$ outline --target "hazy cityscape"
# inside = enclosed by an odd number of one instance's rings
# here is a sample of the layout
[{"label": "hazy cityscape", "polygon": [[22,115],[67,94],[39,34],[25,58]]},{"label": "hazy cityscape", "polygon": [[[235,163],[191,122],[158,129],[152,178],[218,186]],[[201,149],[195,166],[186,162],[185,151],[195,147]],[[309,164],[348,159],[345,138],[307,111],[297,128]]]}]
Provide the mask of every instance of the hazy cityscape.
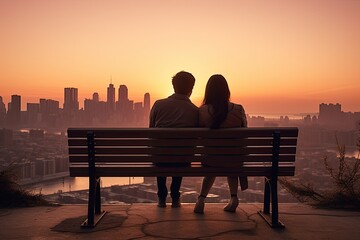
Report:
[{"label": "hazy cityscape", "polygon": [[[117,92],[113,84],[108,84],[106,101],[101,101],[98,93],[94,93],[91,98],[84,100],[83,108],[79,107],[78,88],[64,88],[64,104],[61,108],[59,101],[40,98],[38,103],[27,103],[25,112],[21,110],[21,96],[13,94],[7,108],[0,96],[0,165],[2,169],[11,168],[16,174],[21,185],[35,192],[44,194],[47,198],[59,203],[87,203],[87,179],[69,178],[66,128],[71,127],[82,127],[86,126],[101,127],[109,126],[114,127],[147,127],[151,104],[149,93],[144,93],[144,102],[134,102],[128,98],[128,88],[124,85],[120,85]],[[329,175],[324,171],[323,160],[325,156],[330,160],[337,160],[336,143],[343,144],[347,146],[347,157],[355,159],[358,155],[356,144],[359,132],[360,112],[343,112],[341,104],[330,104],[320,103],[318,113],[306,115],[272,117],[247,115],[249,126],[295,126],[299,128],[299,135],[296,166],[296,175],[294,179],[316,183],[318,188],[326,189],[331,187],[329,183]],[[103,201],[108,203],[157,202],[155,178],[102,178]],[[249,189],[240,195],[241,202],[261,202],[263,197],[263,178],[250,178]],[[182,202],[195,202],[201,185],[201,178],[185,178],[182,187]],[[228,197],[228,191],[226,179],[218,178],[209,196],[209,202],[224,202]],[[280,190],[279,197],[281,202],[292,202],[297,201],[284,190]]]}]

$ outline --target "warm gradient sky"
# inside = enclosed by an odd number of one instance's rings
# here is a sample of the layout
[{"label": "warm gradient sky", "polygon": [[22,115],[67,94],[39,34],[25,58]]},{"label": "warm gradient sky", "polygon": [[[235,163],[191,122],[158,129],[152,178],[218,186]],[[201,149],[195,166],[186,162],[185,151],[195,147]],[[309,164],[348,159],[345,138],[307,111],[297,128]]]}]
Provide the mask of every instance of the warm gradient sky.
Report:
[{"label": "warm gradient sky", "polygon": [[78,87],[81,106],[85,97],[90,98],[93,92],[98,91],[101,99],[106,101],[106,89],[111,77],[117,89],[120,84],[128,85],[130,98],[141,102],[144,92],[150,92],[152,100],[168,96],[172,91],[171,78],[177,71],[184,70],[192,72],[197,79],[192,98],[198,105],[203,95],[206,82],[211,74],[220,73],[226,77],[231,88],[233,101],[243,104],[248,113],[276,113],[317,112],[319,103],[340,102],[344,111],[360,111],[360,0],[183,0],[122,0],[87,1],[75,0],[0,0],[0,94],[7,103],[13,93],[23,96],[23,109],[26,102],[38,102],[40,97],[59,100],[62,104],[64,87]]}]

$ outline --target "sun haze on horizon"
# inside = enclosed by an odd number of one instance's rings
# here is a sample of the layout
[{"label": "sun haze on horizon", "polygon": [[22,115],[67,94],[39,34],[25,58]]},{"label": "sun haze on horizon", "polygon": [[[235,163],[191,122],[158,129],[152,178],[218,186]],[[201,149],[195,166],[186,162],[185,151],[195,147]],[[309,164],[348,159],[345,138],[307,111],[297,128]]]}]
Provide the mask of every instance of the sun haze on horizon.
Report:
[{"label": "sun haze on horizon", "polygon": [[325,0],[311,1],[261,0],[247,1],[225,0],[220,2],[214,0],[184,1],[180,2],[153,0],[118,1],[114,0],[102,1],[28,1],[0,1],[0,67],[0,94],[7,103],[12,94],[21,94],[24,108],[26,102],[38,102],[40,98],[51,98],[63,102],[63,90],[66,86],[79,88],[79,101],[82,106],[84,98],[91,98],[93,92],[99,92],[101,100],[106,100],[106,89],[111,79],[116,88],[121,84],[127,85],[130,99],[142,101],[144,93],[150,92],[152,101],[169,96],[172,92],[171,79],[176,72],[183,70],[191,72],[197,78],[191,99],[199,106],[201,102],[207,80],[213,73],[223,74],[229,83],[233,101],[242,104],[249,113],[280,113],[317,112],[319,103],[326,102],[341,103],[345,111],[360,111],[360,66],[360,1],[331,1]]}]

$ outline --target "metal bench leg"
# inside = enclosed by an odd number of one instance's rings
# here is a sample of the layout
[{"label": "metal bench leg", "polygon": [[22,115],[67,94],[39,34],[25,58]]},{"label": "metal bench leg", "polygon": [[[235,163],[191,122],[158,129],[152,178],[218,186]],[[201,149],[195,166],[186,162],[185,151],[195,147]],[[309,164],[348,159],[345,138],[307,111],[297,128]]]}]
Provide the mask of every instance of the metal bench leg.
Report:
[{"label": "metal bench leg", "polygon": [[101,194],[100,190],[101,192],[100,185],[100,177],[97,177],[96,179],[96,183],[95,200],[95,214],[100,214],[101,212]]},{"label": "metal bench leg", "polygon": [[96,226],[96,225],[107,212],[101,212],[101,208],[100,187],[100,178],[95,176],[95,158],[94,139],[94,135],[91,131],[87,135],[88,153],[89,175],[89,188],[88,211],[88,217],[81,225],[81,227],[86,228],[92,228]]},{"label": "metal bench leg", "polygon": [[265,177],[265,181],[264,194],[264,200],[263,213],[266,214],[270,214],[270,183],[269,179]]},{"label": "metal bench leg", "polygon": [[[278,169],[279,156],[280,142],[280,132],[274,132],[273,136],[273,140],[272,173],[270,179],[265,183],[264,200],[264,212],[259,211],[260,216],[273,228],[282,228],[285,226],[279,221],[278,214],[278,198],[277,191]],[[270,200],[269,191],[271,196],[271,221],[267,218],[269,217],[264,215],[270,215],[269,206],[269,202]]]}]

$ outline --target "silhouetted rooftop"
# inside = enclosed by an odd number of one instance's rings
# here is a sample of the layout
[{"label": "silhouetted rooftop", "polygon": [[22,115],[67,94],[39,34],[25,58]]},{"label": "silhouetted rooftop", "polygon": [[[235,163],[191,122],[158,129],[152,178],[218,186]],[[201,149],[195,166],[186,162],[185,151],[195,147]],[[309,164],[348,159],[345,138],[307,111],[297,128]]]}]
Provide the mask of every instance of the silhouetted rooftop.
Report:
[{"label": "silhouetted rooftop", "polygon": [[0,209],[0,239],[7,239],[144,239],[271,239],[360,239],[360,212],[316,209],[302,204],[280,204],[280,218],[287,228],[281,229],[271,229],[256,212],[261,208],[261,204],[242,204],[236,213],[227,213],[222,210],[223,204],[207,204],[203,215],[198,215],[193,213],[194,204],[185,204],[180,208],[173,208],[169,206],[165,209],[159,208],[154,204],[134,204],[132,205],[105,205],[103,209],[109,211],[95,229],[80,229],[80,223],[85,219],[81,216],[86,215],[87,205],[67,205],[55,207],[40,207],[9,209]]}]

